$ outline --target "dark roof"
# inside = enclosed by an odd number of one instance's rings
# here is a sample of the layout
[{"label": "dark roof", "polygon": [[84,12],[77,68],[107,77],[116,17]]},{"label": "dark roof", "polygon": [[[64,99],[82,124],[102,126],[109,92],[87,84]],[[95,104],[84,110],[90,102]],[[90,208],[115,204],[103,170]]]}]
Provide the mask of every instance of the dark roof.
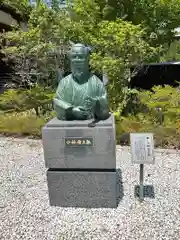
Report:
[{"label": "dark roof", "polygon": [[0,4],[0,10],[1,10],[9,14],[16,20],[19,22],[24,20],[24,16],[20,15],[22,14],[17,13],[15,9],[8,5],[1,3]]},{"label": "dark roof", "polygon": [[0,32],[4,31],[2,30],[9,31],[11,30],[11,26],[1,23],[0,24]]},{"label": "dark roof", "polygon": [[166,62],[152,63],[148,63],[150,64],[146,63],[139,65],[133,65],[132,68],[138,67],[143,68],[143,67],[158,66],[165,66],[176,65],[180,65],[180,62],[176,61],[172,62]]},{"label": "dark roof", "polygon": [[173,61],[175,62],[164,62],[156,63],[144,64],[144,66],[151,66],[164,65],[180,65],[180,62],[179,62]]}]

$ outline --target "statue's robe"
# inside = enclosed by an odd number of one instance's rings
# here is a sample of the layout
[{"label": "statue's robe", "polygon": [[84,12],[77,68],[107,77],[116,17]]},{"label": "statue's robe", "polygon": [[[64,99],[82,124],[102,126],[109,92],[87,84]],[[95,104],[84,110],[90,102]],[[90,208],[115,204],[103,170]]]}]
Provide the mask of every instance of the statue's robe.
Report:
[{"label": "statue's robe", "polygon": [[[92,74],[86,82],[82,84],[79,83],[73,78],[72,73],[61,80],[59,83],[54,100],[54,108],[56,112],[57,116],[58,119],[65,120],[67,119],[66,114],[68,109],[79,106],[81,106],[87,110],[88,114],[87,119],[91,119],[94,118],[94,105],[96,101],[96,100],[102,98],[106,103],[107,99],[107,93],[104,85],[102,81],[96,76]],[[107,104],[107,103],[105,105],[109,106]]]}]

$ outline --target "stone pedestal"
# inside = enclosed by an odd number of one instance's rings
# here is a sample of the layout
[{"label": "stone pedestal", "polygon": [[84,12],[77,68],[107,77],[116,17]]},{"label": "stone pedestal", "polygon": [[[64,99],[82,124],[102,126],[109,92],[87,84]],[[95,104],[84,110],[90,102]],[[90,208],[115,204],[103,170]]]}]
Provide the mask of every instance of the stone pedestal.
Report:
[{"label": "stone pedestal", "polygon": [[70,171],[48,170],[47,173],[48,185],[49,193],[50,205],[54,206],[69,207],[74,207],[97,208],[105,208],[112,207],[112,208],[117,206],[116,199],[116,172],[106,171],[102,172],[92,171]]},{"label": "stone pedestal", "polygon": [[61,121],[55,118],[48,122],[42,130],[42,137],[44,153],[45,164],[48,169],[47,176],[50,204],[51,206],[72,207],[117,207],[116,198],[116,147],[115,128],[114,117],[112,114],[108,120],[98,122],[95,127],[91,128],[87,126],[93,120],[81,121]]}]

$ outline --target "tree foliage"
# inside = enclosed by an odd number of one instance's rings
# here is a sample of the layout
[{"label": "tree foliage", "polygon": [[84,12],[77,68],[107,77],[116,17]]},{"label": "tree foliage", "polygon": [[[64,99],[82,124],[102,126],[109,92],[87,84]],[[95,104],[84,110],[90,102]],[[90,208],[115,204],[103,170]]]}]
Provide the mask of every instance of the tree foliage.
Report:
[{"label": "tree foliage", "polygon": [[[91,68],[99,72],[106,72],[109,79],[109,83],[108,88],[111,110],[122,110],[128,97],[131,93],[127,87],[130,74],[129,70],[131,66],[147,62],[158,61],[161,51],[167,48],[163,48],[164,44],[171,42],[173,34],[173,29],[178,26],[180,15],[180,0],[171,0],[167,1],[163,0],[156,1],[138,0],[139,1],[125,0],[121,1],[115,0],[108,1],[102,0],[73,0],[73,7],[69,6],[66,11],[58,8],[58,1],[54,1],[52,8],[48,8],[46,4],[38,0],[36,6],[32,7],[29,16],[28,27],[28,31],[24,32],[16,29],[12,32],[6,33],[3,37],[7,39],[10,43],[17,43],[12,46],[9,45],[3,48],[3,52],[6,56],[6,60],[11,60],[15,61],[15,68],[20,74],[20,83],[25,75],[25,80],[30,82],[35,81],[33,76],[39,76],[38,79],[39,84],[52,85],[57,81],[57,70],[60,69],[63,71],[65,67],[64,62],[65,56],[69,46],[69,41],[77,42],[81,42],[92,47],[93,51],[91,55]],[[22,6],[28,6],[27,1],[20,1]]]},{"label": "tree foliage", "polygon": [[24,31],[21,29],[15,29],[10,32],[4,33],[2,37],[6,39],[7,45],[2,47],[2,51],[5,55],[5,61],[13,63],[16,74],[12,80],[21,85],[36,81],[38,83],[46,85],[57,85],[57,71],[58,67],[63,68],[64,60],[63,62],[65,50],[67,46],[64,40],[64,23],[63,25],[65,19],[64,12],[60,14],[53,9],[49,9],[45,3],[41,2],[35,7],[33,7],[29,16],[28,27],[28,31]]},{"label": "tree foliage", "polygon": [[[98,15],[100,19],[109,20],[115,20],[118,18],[131,22],[136,25],[141,24],[141,26],[147,30],[147,36],[146,40],[148,40],[155,44],[159,44],[168,42],[172,42],[173,30],[179,26],[180,16],[180,0],[150,0],[152,1],[146,0],[107,0],[109,1],[103,0],[90,1],[96,3],[96,9],[99,9],[100,14]],[[89,15],[88,11],[86,11],[88,5],[84,4],[82,0],[75,0],[79,5],[81,9]],[[91,6],[93,5],[91,2]]]}]

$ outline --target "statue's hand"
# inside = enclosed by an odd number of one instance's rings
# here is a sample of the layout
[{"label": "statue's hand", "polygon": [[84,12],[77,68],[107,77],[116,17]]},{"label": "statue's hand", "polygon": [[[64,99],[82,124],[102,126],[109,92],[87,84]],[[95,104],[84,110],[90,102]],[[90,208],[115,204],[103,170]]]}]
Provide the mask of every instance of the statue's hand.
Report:
[{"label": "statue's hand", "polygon": [[96,118],[100,120],[104,120],[108,118],[109,116],[109,112],[108,103],[106,97],[102,96],[103,97],[99,97],[96,102],[95,111]]},{"label": "statue's hand", "polygon": [[78,107],[74,107],[72,110],[72,112],[75,117],[80,120],[85,120],[86,119],[88,114],[87,113],[86,109],[80,106],[76,106]]},{"label": "statue's hand", "polygon": [[75,113],[76,112],[82,112],[82,113],[86,111],[86,109],[85,108],[81,106],[76,106],[78,107],[75,107],[71,110]]}]

